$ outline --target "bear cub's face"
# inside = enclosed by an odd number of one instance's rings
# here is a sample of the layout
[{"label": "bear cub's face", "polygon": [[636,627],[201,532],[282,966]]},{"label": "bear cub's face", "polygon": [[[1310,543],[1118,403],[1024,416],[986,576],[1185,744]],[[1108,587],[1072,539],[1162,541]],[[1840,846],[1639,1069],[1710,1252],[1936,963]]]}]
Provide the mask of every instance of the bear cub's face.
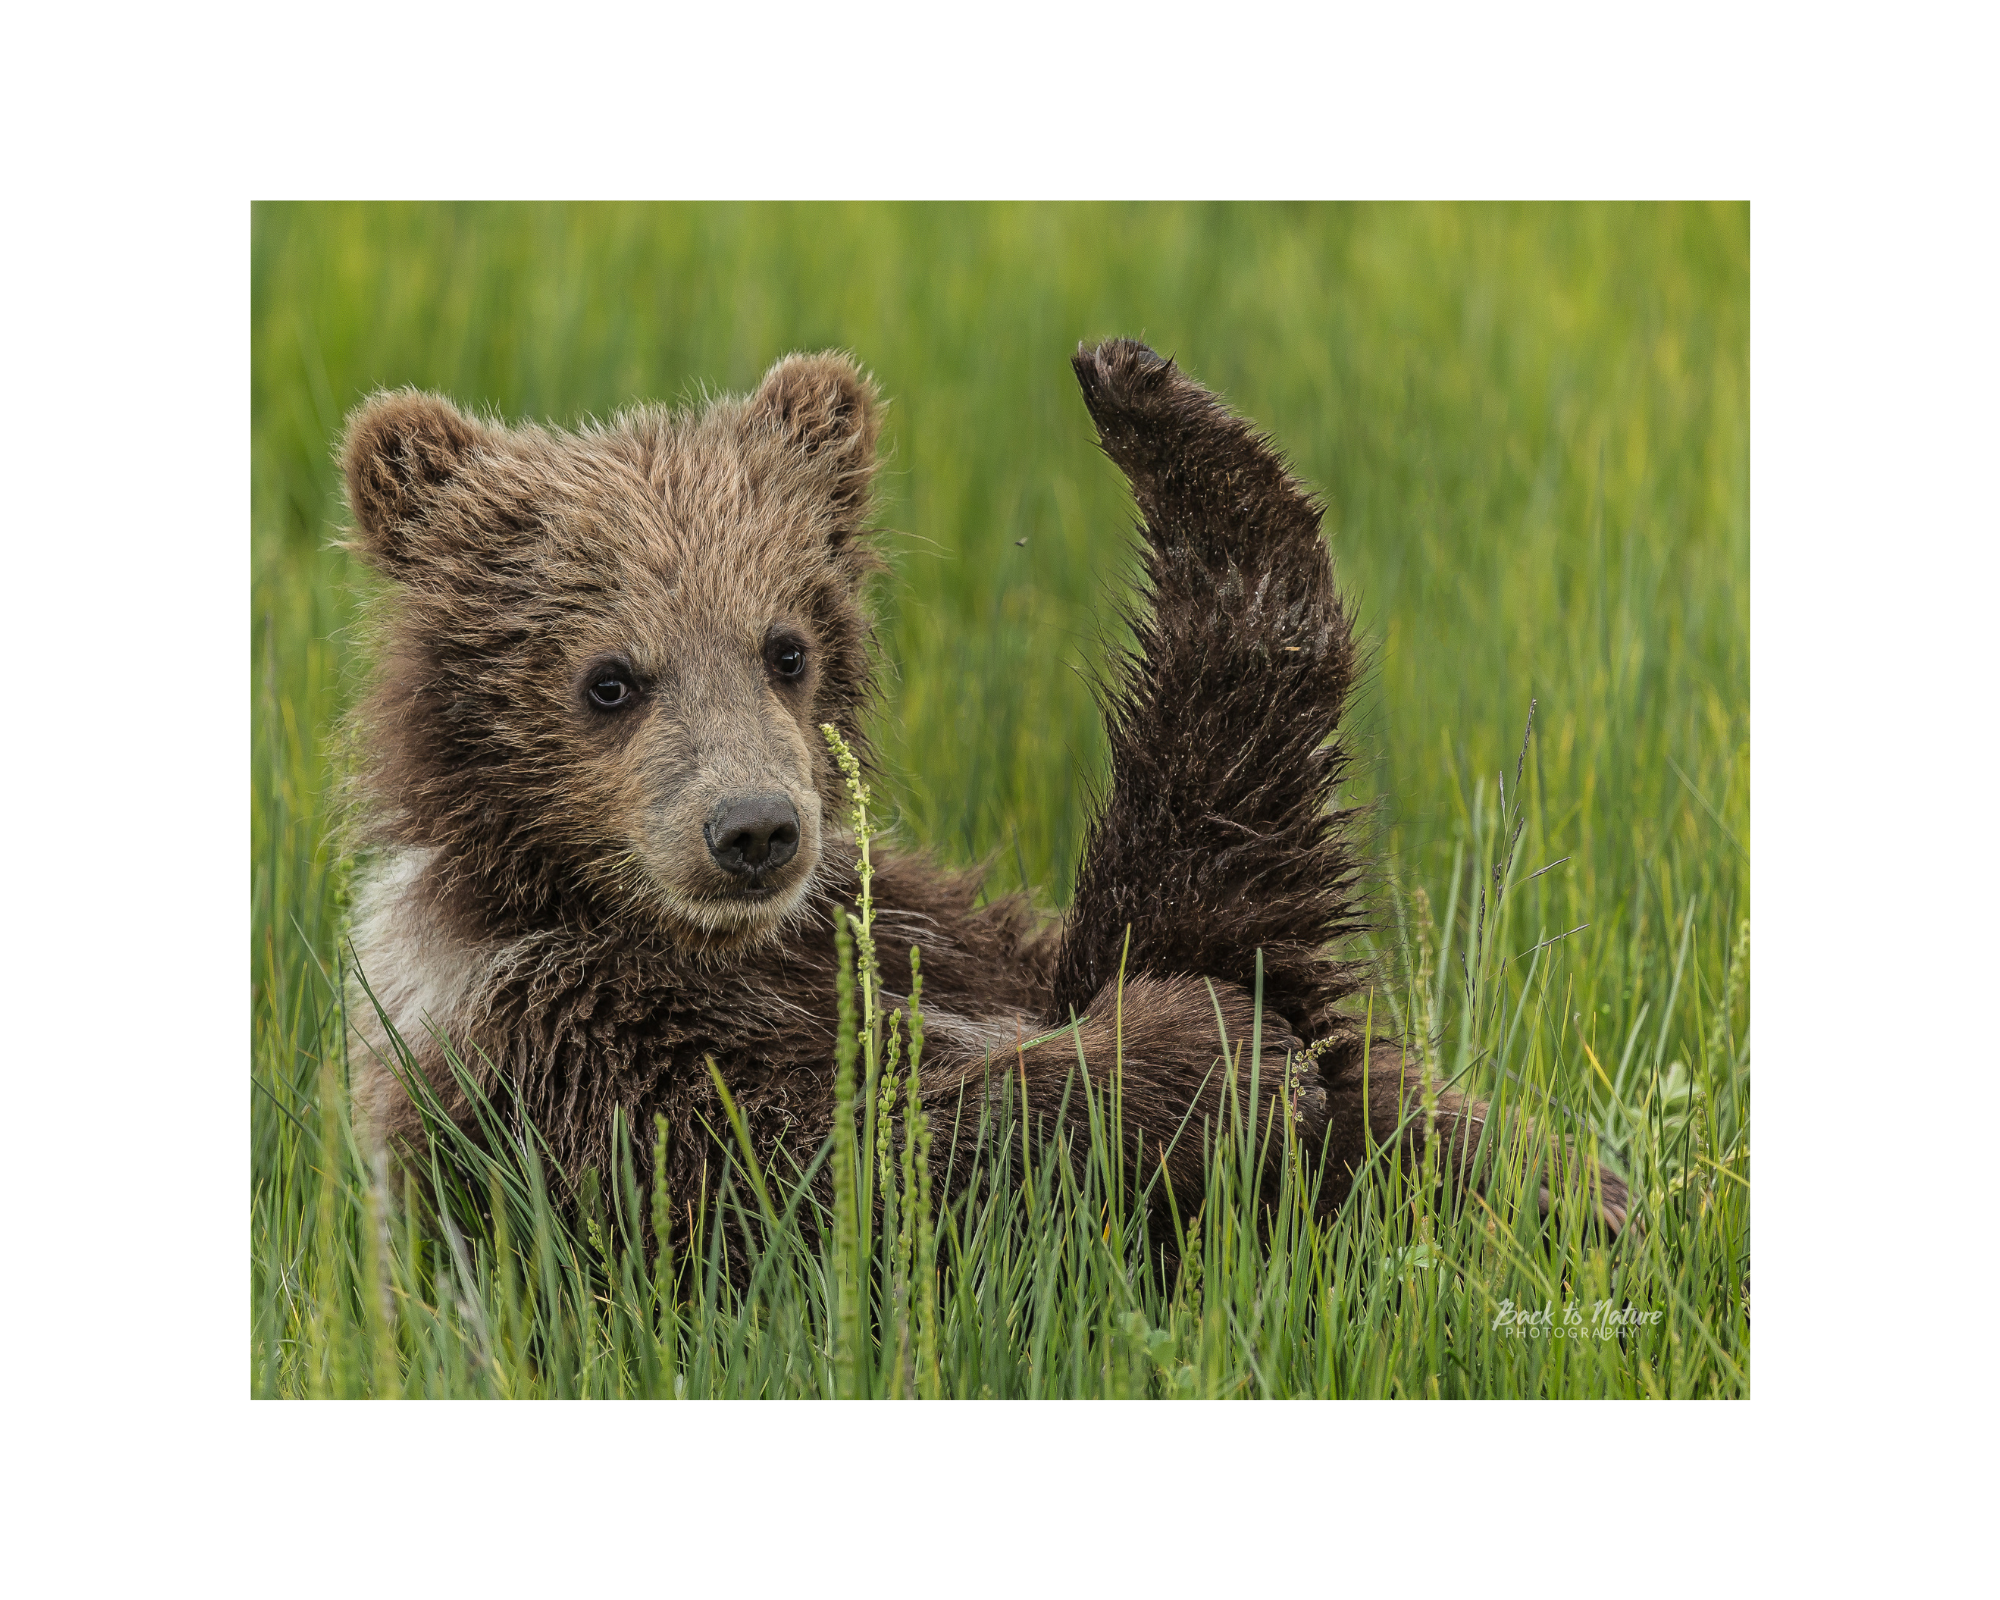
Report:
[{"label": "bear cub's face", "polygon": [[810,895],[840,787],[817,726],[833,721],[851,741],[869,684],[868,631],[856,594],[875,561],[863,538],[879,414],[872,385],[844,356],[788,357],[747,401],[722,400],[693,415],[646,408],[577,434],[484,424],[437,397],[408,392],[377,396],[351,420],[342,457],[361,553],[402,586],[375,692],[362,714],[368,793],[382,838],[429,851],[437,888],[469,907],[531,921],[569,906],[647,917],[694,947],[732,947],[775,935]]}]

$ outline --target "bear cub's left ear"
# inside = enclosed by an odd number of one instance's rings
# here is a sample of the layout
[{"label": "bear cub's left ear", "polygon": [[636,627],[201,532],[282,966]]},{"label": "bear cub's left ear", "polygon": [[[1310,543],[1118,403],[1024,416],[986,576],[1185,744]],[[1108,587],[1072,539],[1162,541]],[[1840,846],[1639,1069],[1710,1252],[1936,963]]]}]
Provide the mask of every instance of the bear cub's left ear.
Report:
[{"label": "bear cub's left ear", "polygon": [[830,491],[843,520],[858,518],[866,509],[880,423],[880,402],[875,384],[849,356],[838,352],[787,355],[768,371],[748,405],[749,420],[797,443],[805,460],[828,474]]},{"label": "bear cub's left ear", "polygon": [[430,525],[430,514],[444,487],[463,473],[472,459],[491,439],[491,431],[440,396],[407,389],[376,394],[350,416],[340,456],[351,508],[357,522],[358,552],[384,573],[401,576],[450,541]]}]

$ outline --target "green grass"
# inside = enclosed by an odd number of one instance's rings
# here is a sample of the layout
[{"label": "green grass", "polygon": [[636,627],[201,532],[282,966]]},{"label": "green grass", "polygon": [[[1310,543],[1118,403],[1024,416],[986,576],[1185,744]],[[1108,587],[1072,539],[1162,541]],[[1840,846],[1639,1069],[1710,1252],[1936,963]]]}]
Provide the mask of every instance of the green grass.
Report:
[{"label": "green grass", "polygon": [[[1377,1173],[1338,1220],[1310,1218],[1303,1170],[1274,1216],[1239,1203],[1240,1164],[1218,1160],[1184,1274],[1161,1283],[1113,1174],[1009,1158],[937,1221],[936,1365],[917,1387],[946,1394],[1735,1395],[1748,1394],[1748,211],[1742,207],[260,207],[253,228],[253,1365],[258,1394],[879,1394],[910,1380],[897,1342],[921,1301],[893,1234],[818,1253],[778,1226],[746,1300],[707,1255],[662,1270],[629,1244],[640,1196],[607,1179],[596,1235],[569,1236],[525,1159],[501,1171],[442,1137],[439,1161],[485,1186],[454,1228],[385,1192],[357,1160],[344,1116],[334,987],[344,874],[331,840],[331,728],[356,686],[349,642],[362,580],[329,539],[340,514],[331,454],[343,414],[374,386],[416,383],[507,414],[570,422],[635,400],[744,389],[784,350],[839,344],[860,354],[890,397],[883,509],[895,571],[880,593],[887,681],[881,795],[900,834],[1064,902],[1104,746],[1084,676],[1101,658],[1107,602],[1130,578],[1124,487],[1096,451],[1065,360],[1078,338],[1140,333],[1269,429],[1329,500],[1334,557],[1377,656],[1353,722],[1360,795],[1378,798],[1384,1025],[1415,1015],[1437,1031],[1440,1070],[1591,1144],[1634,1179],[1649,1225],[1613,1251],[1566,1227],[1532,1228],[1533,1143],[1506,1148],[1491,1207],[1445,1216]],[[1529,1339],[1491,1327],[1504,1301],[1656,1313],[1612,1339]],[[1091,1063],[1074,1125],[1111,1116],[1112,1063]],[[787,1182],[771,1173],[736,1202],[785,1209]]]}]

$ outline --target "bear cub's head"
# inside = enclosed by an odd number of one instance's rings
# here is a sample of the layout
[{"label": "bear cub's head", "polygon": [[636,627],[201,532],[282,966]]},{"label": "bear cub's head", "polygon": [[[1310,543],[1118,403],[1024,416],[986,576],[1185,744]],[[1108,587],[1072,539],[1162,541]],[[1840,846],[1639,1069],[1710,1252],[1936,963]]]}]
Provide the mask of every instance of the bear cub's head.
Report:
[{"label": "bear cub's head", "polygon": [[842,790],[818,727],[832,721],[855,746],[871,678],[869,625],[858,600],[863,580],[879,563],[865,537],[880,411],[873,383],[844,355],[784,358],[747,400],[720,399],[693,413],[645,407],[575,433],[479,421],[440,397],[409,391],[376,395],[351,417],[341,455],[358,551],[397,585],[374,692],[360,713],[363,789],[374,839],[417,852],[438,902],[498,932],[560,918],[643,918],[692,948],[729,948],[774,936],[809,900]]}]

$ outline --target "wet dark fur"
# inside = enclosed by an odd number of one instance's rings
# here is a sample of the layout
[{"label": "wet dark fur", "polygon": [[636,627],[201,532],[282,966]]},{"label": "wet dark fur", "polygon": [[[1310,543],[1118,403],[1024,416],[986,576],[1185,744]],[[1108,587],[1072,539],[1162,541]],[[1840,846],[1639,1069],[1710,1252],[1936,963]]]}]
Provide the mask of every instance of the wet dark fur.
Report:
[{"label": "wet dark fur", "polygon": [[[864,529],[876,427],[872,387],[841,357],[781,363],[750,402],[722,402],[694,419],[645,411],[583,436],[486,426],[424,395],[380,396],[351,424],[344,460],[361,551],[403,586],[375,692],[361,716],[364,828],[374,844],[429,852],[401,902],[413,933],[386,941],[370,984],[413,994],[400,1021],[428,1076],[465,1113],[415,1010],[507,1075],[568,1173],[608,1166],[615,1108],[646,1144],[656,1111],[668,1119],[669,1189],[692,1200],[718,1163],[704,1128],[724,1126],[704,1058],[715,1060],[761,1152],[808,1160],[830,1130],[834,1042],[833,909],[857,893],[838,777],[815,740],[810,775],[828,819],[817,874],[790,922],[741,934],[693,929],[613,847],[638,803],[616,748],[553,703],[574,671],[579,629],[654,564],[669,596],[678,580],[631,508],[658,503],[687,550],[725,549],[747,593],[764,583],[812,629],[818,674],[798,723],[835,722],[858,749],[871,678],[860,587],[872,564]],[[1079,1016],[1091,1069],[1108,1074],[1116,1049],[1122,959],[1123,1120],[1143,1172],[1167,1166],[1184,1199],[1200,1187],[1200,1121],[1216,1117],[1223,1089],[1217,1017],[1248,1053],[1257,952],[1263,953],[1263,1116],[1270,1112],[1290,1052],[1298,1122],[1333,1207],[1376,1142],[1412,1152],[1422,1137],[1414,1070],[1395,1046],[1366,1047],[1356,1005],[1369,973],[1337,950],[1364,922],[1349,813],[1333,805],[1346,756],[1334,735],[1357,668],[1351,622],[1336,593],[1317,506],[1267,441],[1171,364],[1133,341],[1110,341],[1073,362],[1105,451],[1130,480],[1142,518],[1146,590],[1133,607],[1135,649],[1111,666],[1105,696],[1112,774],[1065,919],[1043,928],[1018,896],[978,906],[976,880],[877,845],[877,942],[896,988],[910,944],[921,945],[931,1031],[923,1075],[945,1165],[955,1112],[975,1126],[990,1065],[1024,1084],[1030,1117],[1050,1126],[1078,1057],[1069,1035],[1017,1053],[1016,1044]],[[359,1104],[378,1137],[407,1141],[417,1122],[380,1066],[365,1071]],[[1438,1125],[1456,1164],[1477,1140],[1484,1109],[1446,1093]],[[459,988],[419,982],[437,948],[481,952]],[[1606,1177],[1605,1214],[1622,1222],[1624,1194]],[[706,611],[675,624],[694,643]],[[358,1057],[381,1049],[363,1026]]]}]

